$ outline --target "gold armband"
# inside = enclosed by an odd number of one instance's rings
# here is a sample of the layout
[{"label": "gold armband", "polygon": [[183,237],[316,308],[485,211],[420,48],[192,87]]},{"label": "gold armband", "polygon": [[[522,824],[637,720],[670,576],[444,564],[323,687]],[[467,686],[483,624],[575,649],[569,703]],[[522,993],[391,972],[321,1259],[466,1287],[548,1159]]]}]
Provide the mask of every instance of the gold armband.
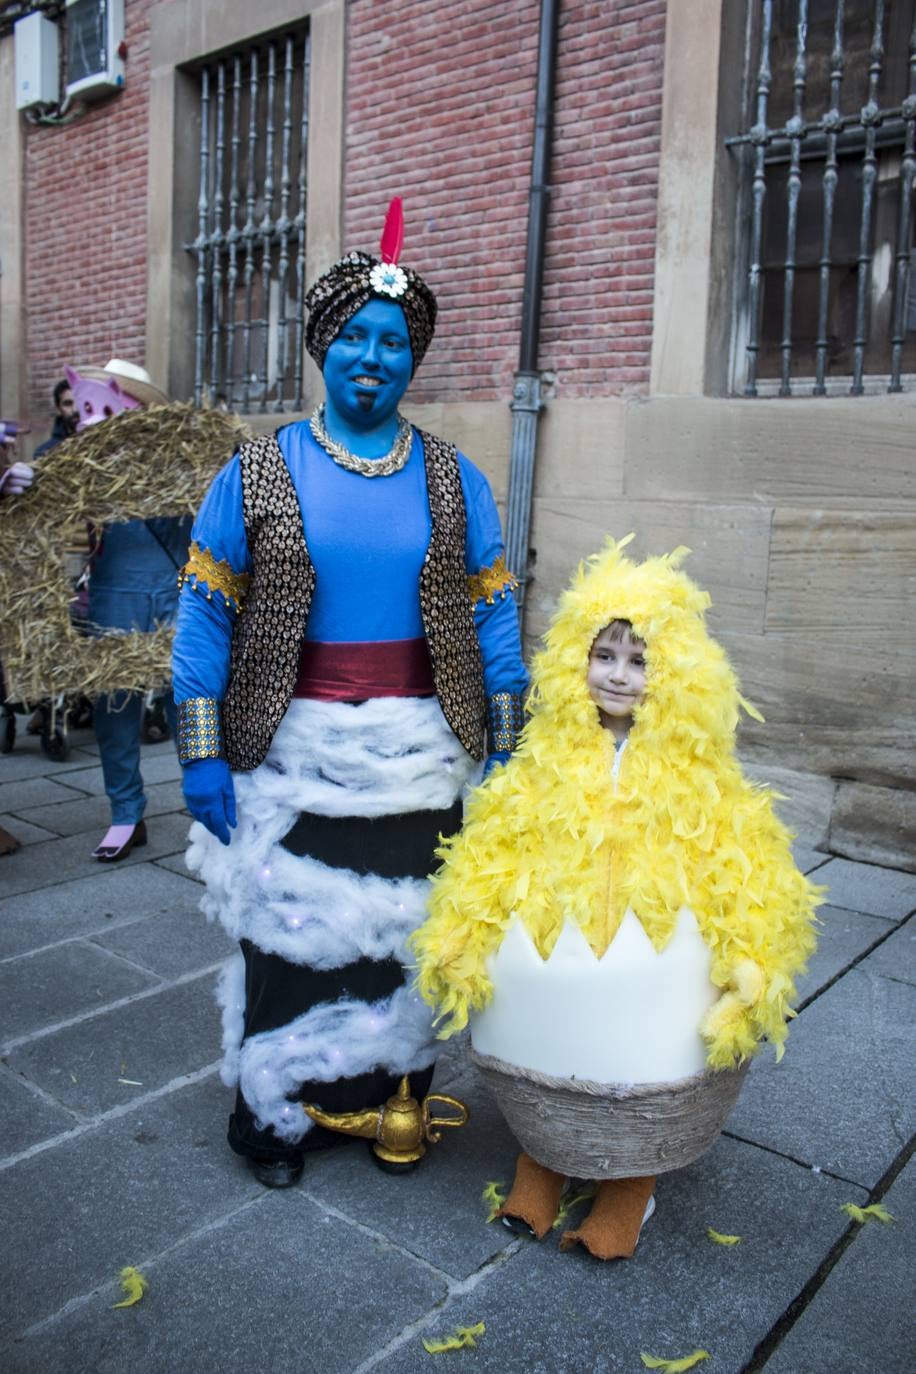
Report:
[{"label": "gold armband", "polygon": [[215,698],[197,697],[178,703],[177,710],[179,760],[183,764],[196,760],[223,756],[222,737],[219,716],[219,702]]},{"label": "gold armband", "polygon": [[489,697],[487,707],[487,722],[488,748],[490,753],[511,753],[514,749],[525,723],[523,697],[518,693],[500,692]]},{"label": "gold armband", "polygon": [[505,599],[506,595],[518,587],[518,580],[507,568],[504,558],[501,554],[489,568],[483,568],[478,573],[468,576],[468,591],[473,604],[482,598],[488,606],[493,604],[496,596]]},{"label": "gold armband", "polygon": [[216,594],[222,595],[226,606],[234,605],[236,612],[240,611],[250,580],[250,575],[246,573],[235,573],[227,560],[216,560],[208,549],[203,549],[193,540],[190,545],[188,561],[180,571],[178,577],[179,589],[187,585],[194,591],[206,589],[205,595],[209,601]]}]

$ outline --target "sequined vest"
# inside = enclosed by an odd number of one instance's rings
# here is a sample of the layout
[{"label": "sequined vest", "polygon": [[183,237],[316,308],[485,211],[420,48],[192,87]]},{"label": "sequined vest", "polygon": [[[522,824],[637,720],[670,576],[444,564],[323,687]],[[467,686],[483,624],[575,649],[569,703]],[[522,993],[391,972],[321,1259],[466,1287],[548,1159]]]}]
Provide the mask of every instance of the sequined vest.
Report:
[{"label": "sequined vest", "polygon": [[[252,770],[262,762],[293,695],[301,649],[316,584],[316,572],[308,551],[296,490],[274,434],[249,441],[239,450],[244,522],[252,566],[250,585],[233,633],[229,686],[221,707],[226,756],[233,770]],[[466,515],[456,448],[420,430],[433,531],[419,578],[420,609],[438,698],[446,719],[465,749],[476,759],[483,758],[485,709],[482,663],[465,568]]]}]

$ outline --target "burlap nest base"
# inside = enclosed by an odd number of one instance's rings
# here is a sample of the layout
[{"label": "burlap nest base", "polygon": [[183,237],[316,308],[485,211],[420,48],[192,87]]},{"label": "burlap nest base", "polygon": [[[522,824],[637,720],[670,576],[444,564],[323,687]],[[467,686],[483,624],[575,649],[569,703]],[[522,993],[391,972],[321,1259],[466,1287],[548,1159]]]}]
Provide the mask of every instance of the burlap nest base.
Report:
[{"label": "burlap nest base", "polygon": [[510,1128],[524,1151],[544,1166],[570,1177],[608,1179],[665,1173],[694,1162],[713,1144],[737,1099],[749,1064],[732,1071],[708,1072],[675,1082],[633,1086],[554,1078],[472,1051],[470,1056],[482,1074]]}]

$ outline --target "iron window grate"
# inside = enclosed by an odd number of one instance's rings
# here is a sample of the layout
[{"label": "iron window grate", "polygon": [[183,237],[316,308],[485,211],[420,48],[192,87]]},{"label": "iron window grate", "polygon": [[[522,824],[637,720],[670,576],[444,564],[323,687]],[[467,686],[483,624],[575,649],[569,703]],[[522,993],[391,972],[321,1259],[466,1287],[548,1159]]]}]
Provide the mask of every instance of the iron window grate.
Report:
[{"label": "iron window grate", "polygon": [[747,128],[725,141],[740,159],[744,176],[739,212],[745,264],[736,317],[737,384],[747,396],[899,391],[916,383],[916,303],[912,205],[916,168],[916,9],[913,0],[752,0],[749,17],[751,31]]}]

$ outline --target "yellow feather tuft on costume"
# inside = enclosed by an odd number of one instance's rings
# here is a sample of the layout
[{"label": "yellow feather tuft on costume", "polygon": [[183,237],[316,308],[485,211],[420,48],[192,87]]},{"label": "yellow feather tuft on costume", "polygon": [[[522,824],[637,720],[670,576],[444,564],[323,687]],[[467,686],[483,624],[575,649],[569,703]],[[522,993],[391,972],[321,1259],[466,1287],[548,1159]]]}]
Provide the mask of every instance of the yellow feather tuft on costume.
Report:
[{"label": "yellow feather tuft on costume", "polygon": [[[637,564],[622,555],[623,540],[582,564],[562,599],[534,664],[529,720],[516,753],[476,791],[468,804],[464,828],[438,850],[445,863],[433,882],[429,919],[410,941],[419,964],[418,989],[438,1011],[443,1038],[466,1026],[469,1010],[484,1008],[492,994],[486,964],[516,912],[543,958],[548,957],[569,915],[575,920],[600,959],[630,906],[659,952],[672,936],[680,908],[689,905],[712,952],[712,979],[724,992],[705,1023],[710,1068],[728,1068],[752,1055],[764,1037],[781,1047],[795,991],[793,980],[814,948],[813,917],[823,891],[806,880],[793,863],[789,833],[774,813],[770,792],[745,780],[734,754],[736,729],[743,700],[725,653],[706,631],[704,616],[711,599],[678,569],[687,549]],[[627,619],[647,645],[646,699],[636,709],[615,792],[610,777],[614,743],[587,691],[586,675],[591,644],[599,631],[614,619]]]},{"label": "yellow feather tuft on costume", "polygon": [[855,1221],[864,1224],[871,1220],[875,1220],[885,1224],[890,1224],[896,1221],[895,1216],[888,1211],[882,1204],[873,1204],[864,1208],[852,1203],[841,1204],[841,1209]]},{"label": "yellow feather tuft on costume", "polygon": [[120,1281],[125,1297],[122,1301],[112,1304],[114,1308],[125,1308],[133,1306],[141,1300],[148,1288],[148,1281],[139,1270],[128,1265],[120,1271]]},{"label": "yellow feather tuft on costume", "polygon": [[672,1360],[656,1357],[642,1351],[641,1355],[642,1364],[647,1368],[661,1370],[665,1374],[682,1374],[711,1357],[708,1351],[697,1349],[691,1355]]},{"label": "yellow feather tuft on costume", "polygon": [[482,1321],[470,1327],[458,1327],[452,1336],[436,1339],[423,1338],[422,1343],[427,1352],[432,1354],[476,1346],[478,1338],[485,1334],[485,1325]]}]

